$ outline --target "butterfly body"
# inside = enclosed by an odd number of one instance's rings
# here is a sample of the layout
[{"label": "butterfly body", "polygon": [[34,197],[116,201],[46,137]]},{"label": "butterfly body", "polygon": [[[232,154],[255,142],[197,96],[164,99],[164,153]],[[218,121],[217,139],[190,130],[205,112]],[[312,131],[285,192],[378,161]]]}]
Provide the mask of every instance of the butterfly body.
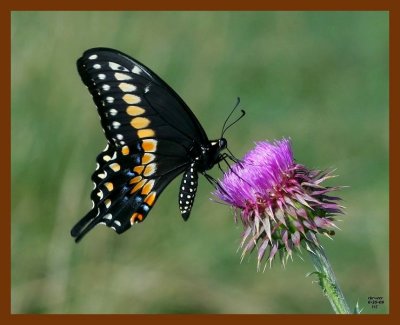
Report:
[{"label": "butterfly body", "polygon": [[145,219],[161,193],[174,178],[183,173],[179,196],[179,205],[182,217],[188,220],[198,184],[198,172],[203,174],[224,158],[220,151],[226,148],[226,140],[222,138],[214,141],[210,141],[198,120],[181,98],[160,78],[148,68],[136,60],[119,51],[105,48],[96,48],[86,51],[77,62],[78,71],[82,80],[92,94],[108,144],[105,149],[97,158],[97,167],[92,176],[94,187],[91,196],[93,207],[70,231],[77,242],[97,224],[104,224],[119,233],[123,233],[133,225]]}]

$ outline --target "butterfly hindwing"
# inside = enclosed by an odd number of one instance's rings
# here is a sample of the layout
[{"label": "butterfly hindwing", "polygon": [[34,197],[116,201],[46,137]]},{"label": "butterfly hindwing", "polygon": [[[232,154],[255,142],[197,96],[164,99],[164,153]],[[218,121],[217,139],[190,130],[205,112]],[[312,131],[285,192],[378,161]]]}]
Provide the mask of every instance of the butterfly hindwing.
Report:
[{"label": "butterfly hindwing", "polygon": [[136,146],[132,147],[125,146],[121,148],[116,148],[110,145],[97,157],[97,170],[93,173],[92,178],[95,186],[91,194],[93,209],[72,229],[71,233],[78,241],[91,229],[98,223],[102,223],[114,229],[117,233],[121,233],[128,229],[135,223],[143,221],[166,186],[179,174],[186,168],[186,163],[178,156],[168,156],[166,162],[164,156],[157,156],[157,140],[151,139],[145,139],[138,142]]}]

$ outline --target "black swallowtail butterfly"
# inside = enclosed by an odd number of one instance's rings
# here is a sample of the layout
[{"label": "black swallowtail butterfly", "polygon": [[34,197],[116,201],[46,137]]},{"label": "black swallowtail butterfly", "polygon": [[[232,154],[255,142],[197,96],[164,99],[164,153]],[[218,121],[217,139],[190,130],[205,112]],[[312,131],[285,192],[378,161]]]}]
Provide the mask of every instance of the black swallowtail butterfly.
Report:
[{"label": "black swallowtail butterfly", "polygon": [[97,158],[97,167],[92,176],[94,187],[91,196],[93,207],[71,230],[71,235],[78,241],[97,224],[102,223],[112,228],[120,235],[134,224],[144,220],[163,190],[177,176],[183,172],[179,195],[179,209],[184,220],[188,220],[196,193],[198,182],[198,173],[204,174],[208,180],[212,179],[206,172],[226,157],[220,152],[228,146],[224,137],[214,141],[209,140],[203,128],[193,113],[176,92],[151,70],[136,60],[117,50],[105,48],[94,48],[86,51],[77,62],[77,68],[83,82],[88,88],[96,105],[108,143],[105,149]]}]

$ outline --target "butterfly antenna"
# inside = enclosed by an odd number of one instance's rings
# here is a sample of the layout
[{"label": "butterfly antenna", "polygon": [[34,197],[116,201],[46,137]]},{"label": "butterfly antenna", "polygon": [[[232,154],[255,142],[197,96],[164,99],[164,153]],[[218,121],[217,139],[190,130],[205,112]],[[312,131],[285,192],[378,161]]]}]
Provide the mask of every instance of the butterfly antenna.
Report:
[{"label": "butterfly antenna", "polygon": [[244,111],[242,110],[242,116],[234,122],[230,124],[230,125],[226,127],[226,125],[232,115],[239,105],[240,103],[240,97],[237,97],[237,101],[234,107],[224,122],[222,129],[221,135],[221,139],[222,138],[227,129],[234,124],[241,118],[243,117],[245,113],[243,113]]}]

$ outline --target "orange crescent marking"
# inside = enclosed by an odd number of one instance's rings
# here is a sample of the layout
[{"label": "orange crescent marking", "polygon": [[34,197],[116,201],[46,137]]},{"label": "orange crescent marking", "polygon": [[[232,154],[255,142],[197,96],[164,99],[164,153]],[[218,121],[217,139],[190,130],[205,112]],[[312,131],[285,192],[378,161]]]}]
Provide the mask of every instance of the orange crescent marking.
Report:
[{"label": "orange crescent marking", "polygon": [[139,189],[143,187],[147,180],[145,179],[143,179],[143,180],[136,184],[134,188],[132,189],[130,193],[132,194],[139,190]]},{"label": "orange crescent marking", "polygon": [[141,194],[145,195],[149,194],[152,189],[154,185],[155,180],[149,180],[146,185],[144,185],[142,189]]},{"label": "orange crescent marking", "polygon": [[144,202],[150,206],[152,206],[156,198],[156,192],[152,192],[145,198]]},{"label": "orange crescent marking", "polygon": [[143,174],[145,176],[149,176],[153,174],[156,170],[156,164],[154,163],[150,163],[152,164],[148,164],[145,168]]},{"label": "orange crescent marking", "polygon": [[135,177],[130,180],[129,184],[133,184],[138,183],[141,179],[142,181],[142,177],[141,176],[137,176]]},{"label": "orange crescent marking", "polygon": [[136,213],[133,213],[130,219],[130,221],[132,225],[138,220],[138,221],[142,221],[143,219],[143,215],[139,213],[135,212]]},{"label": "orange crescent marking", "polygon": [[151,162],[155,159],[155,155],[150,153],[145,153],[142,158],[141,164],[145,165]]}]

